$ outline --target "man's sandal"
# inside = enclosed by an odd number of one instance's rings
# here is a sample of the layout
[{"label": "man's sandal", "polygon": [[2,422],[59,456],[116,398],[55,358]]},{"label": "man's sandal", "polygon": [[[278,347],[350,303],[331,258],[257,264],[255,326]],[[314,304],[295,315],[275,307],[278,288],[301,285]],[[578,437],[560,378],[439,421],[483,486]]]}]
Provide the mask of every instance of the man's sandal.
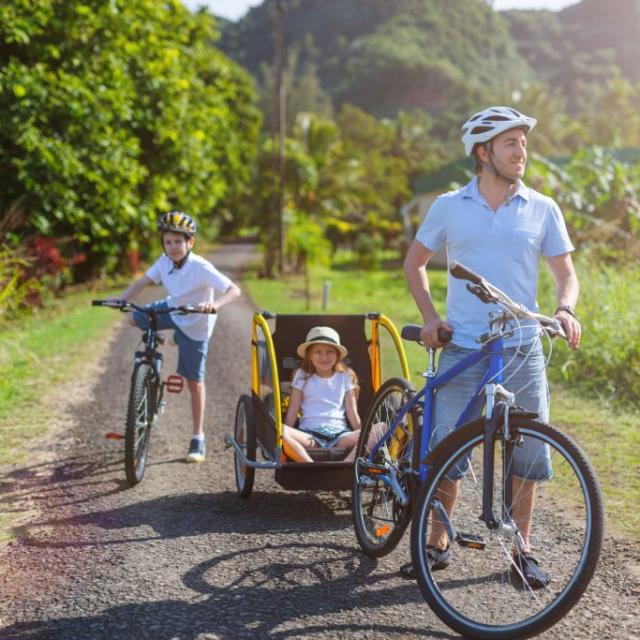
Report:
[{"label": "man's sandal", "polygon": [[[439,549],[428,544],[427,549],[427,560],[431,571],[436,571],[446,569],[451,562],[451,553],[449,545],[444,549]],[[399,572],[404,579],[416,579],[416,575],[413,563],[409,562],[401,566]]]},{"label": "man's sandal", "polygon": [[540,589],[548,586],[551,581],[550,575],[543,571],[538,560],[529,553],[513,553],[513,562],[511,569],[512,574],[521,581],[526,583],[532,589]]}]

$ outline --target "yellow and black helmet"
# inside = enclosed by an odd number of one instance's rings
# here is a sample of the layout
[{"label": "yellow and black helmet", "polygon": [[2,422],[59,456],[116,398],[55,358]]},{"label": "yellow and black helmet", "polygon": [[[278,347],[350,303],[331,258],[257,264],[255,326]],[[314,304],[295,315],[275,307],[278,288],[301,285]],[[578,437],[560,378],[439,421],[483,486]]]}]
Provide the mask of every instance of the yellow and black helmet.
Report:
[{"label": "yellow and black helmet", "polygon": [[157,227],[160,232],[171,232],[180,233],[193,238],[196,234],[196,224],[192,217],[182,212],[176,211],[172,211],[162,215],[158,221]]}]

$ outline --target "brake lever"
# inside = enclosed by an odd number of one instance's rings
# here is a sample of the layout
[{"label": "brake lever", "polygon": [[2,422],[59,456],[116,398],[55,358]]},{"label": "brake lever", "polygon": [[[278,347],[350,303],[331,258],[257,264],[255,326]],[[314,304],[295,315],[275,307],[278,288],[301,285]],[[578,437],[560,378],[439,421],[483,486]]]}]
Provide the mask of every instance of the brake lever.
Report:
[{"label": "brake lever", "polygon": [[466,284],[466,288],[474,295],[478,297],[483,303],[488,303],[497,302],[496,298],[490,291],[487,287],[482,284]]},{"label": "brake lever", "polygon": [[178,315],[187,315],[192,313],[196,313],[199,311],[198,308],[192,305],[184,305],[179,308],[178,312]]},{"label": "brake lever", "polygon": [[569,339],[562,323],[557,319],[554,325],[543,326],[543,330],[548,334],[550,338],[554,338],[559,337],[565,340]]}]

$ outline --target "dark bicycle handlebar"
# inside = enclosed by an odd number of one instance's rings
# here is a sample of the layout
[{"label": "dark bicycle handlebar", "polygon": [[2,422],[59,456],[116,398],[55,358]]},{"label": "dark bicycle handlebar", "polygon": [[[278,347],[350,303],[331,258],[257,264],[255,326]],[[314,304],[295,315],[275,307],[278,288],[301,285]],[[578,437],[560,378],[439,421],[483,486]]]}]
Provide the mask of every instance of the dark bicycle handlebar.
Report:
[{"label": "dark bicycle handlebar", "polygon": [[472,284],[467,286],[468,290],[485,303],[496,303],[506,309],[517,318],[533,320],[539,324],[550,337],[560,337],[566,340],[567,336],[563,326],[558,320],[529,310],[522,305],[511,300],[508,295],[496,287],[464,265],[456,261],[452,261],[449,265],[450,274],[459,279],[469,280]]},{"label": "dark bicycle handlebar", "polygon": [[212,314],[216,314],[217,310],[211,311],[203,311],[192,305],[183,305],[175,307],[169,307],[165,309],[148,309],[148,308],[126,300],[92,300],[92,306],[100,306],[112,308],[122,311],[126,311],[132,309],[149,314],[153,311],[157,314],[170,313],[176,313],[180,315],[185,315],[195,313]]}]

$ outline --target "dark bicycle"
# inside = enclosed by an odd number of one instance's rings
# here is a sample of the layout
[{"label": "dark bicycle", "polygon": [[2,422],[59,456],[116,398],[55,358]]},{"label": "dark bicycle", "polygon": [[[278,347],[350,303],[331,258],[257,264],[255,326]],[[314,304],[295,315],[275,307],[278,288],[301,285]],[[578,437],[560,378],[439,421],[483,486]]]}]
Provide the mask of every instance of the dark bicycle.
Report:
[{"label": "dark bicycle", "polygon": [[157,348],[165,342],[164,337],[158,333],[157,318],[158,314],[173,313],[183,315],[193,313],[202,313],[199,308],[188,305],[158,309],[141,306],[129,301],[117,300],[93,300],[92,305],[112,308],[125,312],[135,310],[147,314],[151,320],[143,335],[142,342],[144,350],[136,350],[132,375],[124,435],[116,434],[107,434],[109,438],[125,440],[125,471],[128,484],[131,488],[142,480],[148,456],[151,427],[156,423],[159,412],[163,412],[165,403],[163,399],[164,390],[179,393],[183,387],[183,379],[176,375],[169,376],[165,381],[161,379],[163,356]]}]

